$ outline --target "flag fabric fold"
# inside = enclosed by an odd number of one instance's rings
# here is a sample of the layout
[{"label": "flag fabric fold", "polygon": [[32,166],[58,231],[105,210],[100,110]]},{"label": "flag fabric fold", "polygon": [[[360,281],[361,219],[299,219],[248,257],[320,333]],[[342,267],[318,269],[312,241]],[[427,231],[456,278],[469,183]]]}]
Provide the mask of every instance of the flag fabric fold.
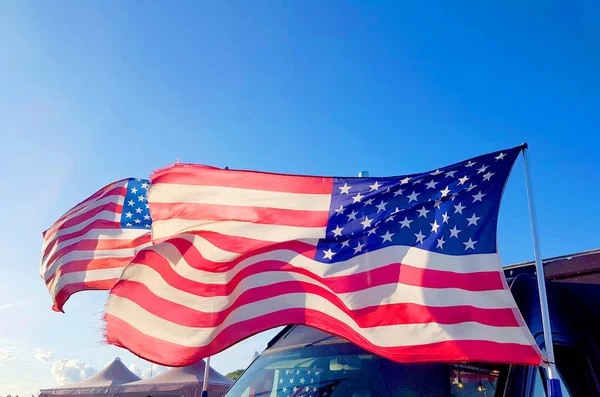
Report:
[{"label": "flag fabric fold", "polygon": [[183,366],[219,352],[241,340],[262,331],[287,324],[305,324],[343,337],[370,351],[399,362],[479,361],[539,365],[542,357],[517,308],[503,274],[496,243],[497,220],[503,190],[521,147],[477,157],[430,172],[396,177],[368,178],[338,178],[288,175],[219,169],[205,166],[179,164],[154,173],[148,194],[154,244],[139,251],[111,290],[105,313],[107,342],[126,348],[147,360],[170,366]]},{"label": "flag fabric fold", "polygon": [[53,302],[53,310],[63,312],[63,306],[72,294],[86,290],[108,290],[115,284],[123,269],[130,261],[138,250],[151,244],[151,219],[146,194],[149,184],[148,180],[129,178],[114,182],[104,187],[68,211],[43,233],[43,243],[40,270],[40,276],[44,280]]}]

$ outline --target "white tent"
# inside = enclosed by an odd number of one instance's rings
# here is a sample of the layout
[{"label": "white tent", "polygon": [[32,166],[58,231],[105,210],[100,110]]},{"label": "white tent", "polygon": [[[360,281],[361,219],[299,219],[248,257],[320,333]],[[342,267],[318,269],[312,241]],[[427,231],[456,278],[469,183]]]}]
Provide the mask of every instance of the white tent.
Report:
[{"label": "white tent", "polygon": [[41,389],[38,397],[59,396],[63,397],[72,396],[103,396],[108,394],[114,387],[125,383],[138,381],[141,379],[132,372],[121,362],[120,358],[117,357],[108,365],[102,370],[89,378],[77,383],[49,389]]},{"label": "white tent", "polygon": [[[202,360],[189,366],[173,368],[164,373],[154,377],[135,382],[124,384],[114,389],[113,393],[115,397],[137,397],[154,396],[169,397],[173,396],[188,397],[200,397],[202,391],[205,362]],[[233,382],[212,368],[210,366],[207,391],[208,390],[209,397],[218,397],[223,395]]]}]

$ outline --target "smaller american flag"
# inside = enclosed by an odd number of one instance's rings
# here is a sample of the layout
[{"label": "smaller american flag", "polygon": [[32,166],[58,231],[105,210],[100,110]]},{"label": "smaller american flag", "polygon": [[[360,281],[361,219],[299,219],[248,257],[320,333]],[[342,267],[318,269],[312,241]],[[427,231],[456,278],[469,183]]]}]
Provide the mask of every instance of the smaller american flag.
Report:
[{"label": "smaller american flag", "polygon": [[276,387],[277,391],[277,397],[315,397],[319,396],[319,381],[320,373],[317,371],[313,371],[306,369],[288,369],[279,371],[279,376]]},{"label": "smaller american flag", "polygon": [[129,178],[109,184],[68,211],[43,233],[43,244],[40,271],[40,276],[44,280],[53,301],[53,310],[63,312],[63,306],[72,294],[85,290],[109,290],[118,279],[122,271],[138,250],[151,244],[151,228],[152,222],[146,197],[146,192],[150,185],[148,180]]}]

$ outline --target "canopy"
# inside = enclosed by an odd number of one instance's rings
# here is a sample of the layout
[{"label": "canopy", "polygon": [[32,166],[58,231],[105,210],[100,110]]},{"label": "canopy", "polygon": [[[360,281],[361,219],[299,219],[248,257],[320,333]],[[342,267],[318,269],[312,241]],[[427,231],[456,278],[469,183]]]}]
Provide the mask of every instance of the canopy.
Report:
[{"label": "canopy", "polygon": [[[203,360],[189,366],[173,368],[164,373],[154,377],[131,383],[122,385],[115,389],[113,393],[116,396],[146,396],[150,393],[154,396],[174,396],[199,397],[202,391],[205,363]],[[209,370],[208,385],[207,389],[210,396],[221,396],[234,382],[210,367]]]},{"label": "canopy", "polygon": [[84,395],[91,396],[106,395],[115,386],[130,382],[138,381],[141,379],[132,372],[121,362],[120,358],[117,357],[108,365],[104,369],[92,376],[78,383],[58,387],[50,389],[41,389],[39,397],[43,397],[56,395],[65,396],[80,396]]}]

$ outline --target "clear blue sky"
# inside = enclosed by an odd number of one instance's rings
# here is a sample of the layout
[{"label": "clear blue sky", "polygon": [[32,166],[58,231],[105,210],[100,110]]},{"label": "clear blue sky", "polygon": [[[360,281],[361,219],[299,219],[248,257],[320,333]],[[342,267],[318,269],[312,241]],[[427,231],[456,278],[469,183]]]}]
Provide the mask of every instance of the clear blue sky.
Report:
[{"label": "clear blue sky", "polygon": [[[38,274],[41,232],[70,207],[110,181],[129,176],[142,177],[178,159],[187,162],[289,173],[352,175],[365,168],[373,175],[391,175],[424,171],[490,151],[529,142],[544,257],[599,248],[600,112],[600,8],[597,2],[519,1],[417,6],[398,2],[276,1],[234,2],[109,1],[101,2],[3,2],[0,11],[0,172],[2,229],[0,237],[0,395],[34,393],[39,387],[55,385],[51,370],[54,360],[76,359],[98,369],[118,354],[128,364],[148,365],[119,349],[102,345],[101,315],[106,296],[103,292],[75,295],[66,306],[66,315],[51,312],[50,299]],[[510,180],[500,214],[499,247],[505,264],[532,259],[532,253],[522,166],[519,161]],[[214,358],[215,368],[223,373],[246,365],[255,350],[262,350],[272,331]],[[38,348],[52,351],[52,359],[43,364],[29,353]]]}]

